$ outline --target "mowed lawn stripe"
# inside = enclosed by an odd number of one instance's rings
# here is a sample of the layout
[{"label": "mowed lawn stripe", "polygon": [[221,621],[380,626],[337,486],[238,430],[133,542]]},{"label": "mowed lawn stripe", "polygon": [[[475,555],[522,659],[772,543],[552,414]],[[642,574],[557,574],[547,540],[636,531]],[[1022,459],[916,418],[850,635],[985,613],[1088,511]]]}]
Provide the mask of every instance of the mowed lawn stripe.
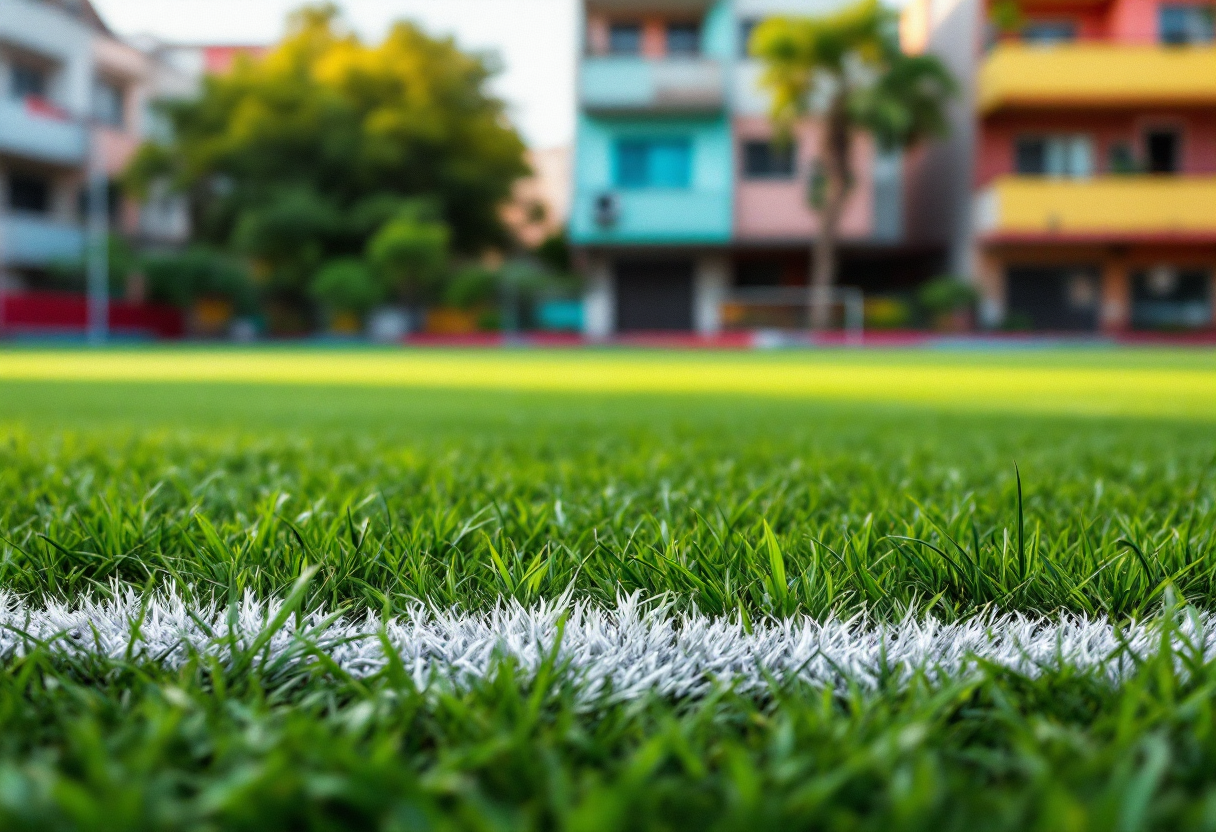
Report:
[{"label": "mowed lawn stripe", "polygon": [[997,361],[972,361],[965,355],[887,352],[779,354],[501,351],[239,350],[156,349],[91,352],[65,350],[0,352],[0,380],[144,382],[213,382],[549,392],[719,394],[921,405],[972,411],[1145,416],[1197,419],[1216,419],[1216,364],[1200,359],[1175,361],[1169,353],[1155,366],[1150,352],[1132,353],[1138,361],[1108,363],[1083,352],[1000,356]]}]

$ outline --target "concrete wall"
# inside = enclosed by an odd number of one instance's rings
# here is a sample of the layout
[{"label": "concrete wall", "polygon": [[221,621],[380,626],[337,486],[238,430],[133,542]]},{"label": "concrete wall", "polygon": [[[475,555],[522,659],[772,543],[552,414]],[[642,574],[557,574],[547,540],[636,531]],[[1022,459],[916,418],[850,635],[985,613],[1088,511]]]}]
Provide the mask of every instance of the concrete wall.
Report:
[{"label": "concrete wall", "polygon": [[940,57],[960,86],[960,92],[949,107],[949,134],[947,138],[915,150],[906,156],[904,168],[905,196],[907,208],[904,223],[907,240],[924,245],[946,245],[949,252],[949,269],[959,276],[974,276],[979,265],[973,262],[970,222],[974,164],[973,148],[976,135],[975,100],[975,77],[980,46],[981,20],[981,0],[924,0],[928,27],[926,52]]}]

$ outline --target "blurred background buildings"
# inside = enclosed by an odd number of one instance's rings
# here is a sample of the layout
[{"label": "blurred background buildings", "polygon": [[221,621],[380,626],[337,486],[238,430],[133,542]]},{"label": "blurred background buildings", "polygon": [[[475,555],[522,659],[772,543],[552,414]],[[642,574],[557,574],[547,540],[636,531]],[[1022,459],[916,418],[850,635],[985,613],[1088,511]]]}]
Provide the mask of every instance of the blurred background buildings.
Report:
[{"label": "blurred background buildings", "polygon": [[[961,84],[947,138],[905,153],[884,153],[863,141],[843,222],[840,284],[863,293],[867,328],[944,327],[1078,332],[1213,331],[1216,263],[1216,6],[1206,0],[912,0],[903,10],[900,37],[907,51],[939,55]],[[508,275],[479,300],[511,311],[432,316],[442,331],[534,327],[580,332],[594,339],[641,332],[724,333],[798,329],[819,217],[807,205],[821,138],[815,119],[804,119],[789,142],[776,140],[747,40],[756,23],[772,15],[818,15],[846,5],[838,0],[578,0],[576,134],[571,146],[528,150],[529,175],[519,180],[501,213],[515,243],[482,256],[484,267]],[[109,230],[134,252],[182,251],[195,237],[188,200],[164,184],[135,197],[118,184],[142,143],[167,140],[172,128],[154,102],[198,97],[205,75],[225,75],[240,55],[256,62],[270,45],[207,45],[118,38],[86,0],[0,0],[0,274],[7,328],[40,303],[75,322],[86,310],[61,273],[85,257],[89,182],[105,177]],[[113,293],[115,311],[149,332],[227,333],[235,308],[196,297],[177,327],[146,311],[144,275],[133,266]],[[550,280],[527,296],[536,307],[521,313],[514,259],[580,275],[581,291]],[[962,288],[937,307],[923,288],[936,278]],[[427,326],[417,314],[387,332]]]}]

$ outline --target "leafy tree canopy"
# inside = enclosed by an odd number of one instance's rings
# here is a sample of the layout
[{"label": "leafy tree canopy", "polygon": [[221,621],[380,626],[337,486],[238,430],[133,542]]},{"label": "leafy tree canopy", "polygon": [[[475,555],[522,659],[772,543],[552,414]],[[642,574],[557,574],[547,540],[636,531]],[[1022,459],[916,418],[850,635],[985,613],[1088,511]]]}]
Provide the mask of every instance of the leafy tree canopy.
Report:
[{"label": "leafy tree canopy", "polygon": [[344,29],[333,5],[308,6],[291,16],[287,38],[264,59],[239,61],[230,74],[206,79],[199,98],[164,105],[175,137],[171,145],[146,145],[129,170],[129,183],[138,189],[167,176],[191,196],[198,237],[249,255],[275,295],[301,297],[320,266],[336,257],[362,254],[371,238],[419,197],[436,206],[456,251],[472,254],[507,241],[498,208],[509,196],[513,182],[527,171],[522,140],[506,120],[503,103],[486,89],[493,70],[485,59],[460,52],[451,39],[433,39],[408,22],[396,23],[382,43],[368,46]]}]

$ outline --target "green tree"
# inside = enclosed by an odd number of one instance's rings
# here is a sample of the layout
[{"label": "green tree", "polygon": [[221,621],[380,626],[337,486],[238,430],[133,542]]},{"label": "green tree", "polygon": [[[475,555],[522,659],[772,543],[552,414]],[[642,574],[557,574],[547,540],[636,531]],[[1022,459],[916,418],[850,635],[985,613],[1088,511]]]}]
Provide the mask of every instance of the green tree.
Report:
[{"label": "green tree", "polygon": [[947,129],[946,107],[956,85],[943,64],[933,56],[904,55],[898,43],[896,13],[879,5],[878,0],[863,0],[839,12],[823,17],[778,17],[767,20],[755,30],[748,48],[765,64],[762,84],[772,96],[771,116],[781,135],[787,136],[797,120],[812,113],[820,119],[823,133],[822,149],[808,184],[809,202],[820,218],[820,230],[812,251],[811,322],[814,329],[825,329],[831,318],[827,298],[836,281],[839,225],[854,182],[854,149],[857,133],[869,133],[882,150],[905,149],[928,137],[944,135]]},{"label": "green tree", "polygon": [[396,23],[381,44],[367,45],[344,29],[333,5],[309,6],[291,16],[287,38],[261,60],[240,60],[229,74],[206,79],[198,99],[164,104],[174,139],[168,144],[146,144],[128,172],[128,184],[137,191],[166,178],[189,196],[199,239],[249,256],[265,289],[277,303],[307,304],[309,285],[323,264],[340,257],[363,255],[369,240],[399,216],[404,203],[422,198],[434,204],[457,252],[470,255],[510,242],[499,215],[515,180],[527,172],[523,143],[506,118],[504,104],[487,90],[494,69],[485,59],[462,53],[450,39],[433,39],[409,23]]}]

